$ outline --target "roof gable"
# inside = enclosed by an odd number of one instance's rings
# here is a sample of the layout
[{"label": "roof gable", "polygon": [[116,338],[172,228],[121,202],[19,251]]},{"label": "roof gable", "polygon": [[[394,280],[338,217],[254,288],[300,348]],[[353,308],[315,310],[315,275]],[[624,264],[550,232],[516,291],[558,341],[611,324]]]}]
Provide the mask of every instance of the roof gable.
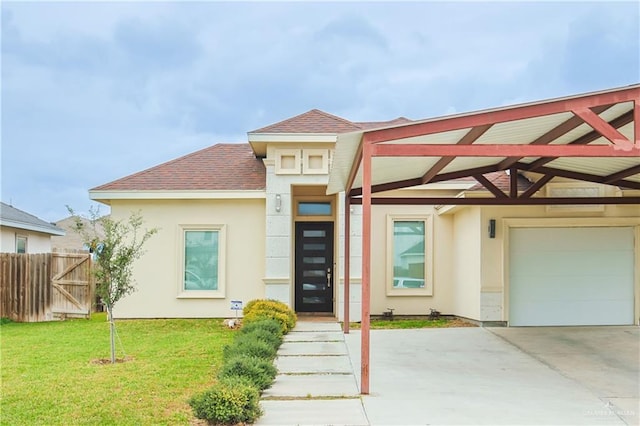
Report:
[{"label": "roof gable", "polygon": [[200,190],[223,191],[265,190],[266,182],[265,168],[261,159],[256,158],[249,144],[217,144],[137,173],[94,188],[90,191],[178,191]]},{"label": "roof gable", "polygon": [[342,118],[317,109],[313,109],[307,112],[279,122],[248,133],[328,133],[333,134],[340,133],[344,133],[361,130],[359,125]]}]

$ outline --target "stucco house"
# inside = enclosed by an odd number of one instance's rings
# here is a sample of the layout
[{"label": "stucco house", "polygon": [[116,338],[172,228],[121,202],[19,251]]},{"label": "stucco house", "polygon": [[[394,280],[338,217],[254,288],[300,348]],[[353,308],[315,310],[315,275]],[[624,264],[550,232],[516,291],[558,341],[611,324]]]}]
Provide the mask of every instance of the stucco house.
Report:
[{"label": "stucco house", "polygon": [[[190,317],[224,317],[232,315],[229,301],[264,297],[282,300],[299,312],[322,313],[353,321],[394,308],[395,314],[426,315],[431,309],[485,323],[516,325],[566,325],[637,324],[640,310],[640,144],[634,125],[639,118],[640,86],[418,121],[399,118],[386,122],[352,122],[316,109],[248,133],[248,143],[218,144],[89,190],[91,199],[110,205],[114,220],[140,209],[148,226],[161,228],[134,270],[139,290],[121,301],[114,313],[119,318]],[[610,149],[612,128],[618,140],[637,141],[616,151]]]},{"label": "stucco house", "polygon": [[7,253],[47,253],[51,252],[52,248],[51,238],[55,236],[61,236],[65,235],[64,230],[33,215],[2,202],[0,206],[0,252]]}]

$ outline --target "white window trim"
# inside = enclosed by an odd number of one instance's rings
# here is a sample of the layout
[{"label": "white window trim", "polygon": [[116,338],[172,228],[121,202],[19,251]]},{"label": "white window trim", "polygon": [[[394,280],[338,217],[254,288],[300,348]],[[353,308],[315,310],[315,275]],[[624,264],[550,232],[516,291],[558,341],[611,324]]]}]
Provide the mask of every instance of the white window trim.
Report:
[{"label": "white window trim", "polygon": [[[226,226],[221,224],[208,224],[206,225],[178,225],[178,254],[176,258],[179,259],[178,275],[177,280],[177,298],[182,299],[205,299],[226,298]],[[218,231],[218,290],[184,290],[185,264],[185,255],[186,231]]]},{"label": "white window trim", "polygon": [[18,253],[18,240],[23,239],[24,239],[25,244],[24,245],[25,250],[24,253],[29,253],[28,248],[28,237],[27,235],[17,234],[15,236],[15,253]]},{"label": "white window trim", "polygon": [[[433,215],[399,215],[389,214],[387,217],[386,259],[385,287],[387,296],[433,296],[433,259],[434,255],[433,248]],[[424,222],[425,236],[425,269],[424,274],[425,280],[425,284],[424,288],[393,288],[394,254],[394,221],[420,221]]]},{"label": "white window trim", "polygon": [[[302,153],[303,163],[303,174],[329,174],[329,149],[303,149]],[[310,156],[322,156],[322,164],[320,168],[312,168],[310,165]]]},{"label": "white window trim", "polygon": [[[275,173],[278,175],[299,175],[300,171],[301,153],[299,149],[276,149],[275,168]],[[282,168],[282,158],[285,156],[294,156],[295,167],[293,169],[287,168]]]}]

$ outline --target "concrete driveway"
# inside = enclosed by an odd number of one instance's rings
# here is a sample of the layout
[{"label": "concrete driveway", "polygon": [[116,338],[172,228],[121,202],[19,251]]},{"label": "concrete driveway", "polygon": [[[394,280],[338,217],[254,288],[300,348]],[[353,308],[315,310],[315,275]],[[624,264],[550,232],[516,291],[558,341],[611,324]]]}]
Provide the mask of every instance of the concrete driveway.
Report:
[{"label": "concrete driveway", "polygon": [[594,393],[604,404],[629,424],[639,424],[640,394],[640,328],[636,326],[622,326],[620,327],[542,327],[520,328],[491,328],[490,331],[556,371]]},{"label": "concrete driveway", "polygon": [[[369,425],[451,424],[530,424],[543,425],[638,424],[638,348],[638,327],[601,327],[597,328],[461,328],[406,330],[371,330],[370,395],[362,398]],[[360,371],[360,333],[355,331],[345,337],[357,379]]]}]

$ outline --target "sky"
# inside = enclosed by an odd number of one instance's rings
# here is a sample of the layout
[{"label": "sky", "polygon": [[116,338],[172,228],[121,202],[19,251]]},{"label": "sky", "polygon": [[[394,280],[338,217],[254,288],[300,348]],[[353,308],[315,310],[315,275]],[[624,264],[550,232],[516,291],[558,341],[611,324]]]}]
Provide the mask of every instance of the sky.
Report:
[{"label": "sky", "polygon": [[380,121],[400,117],[419,119],[612,88],[640,82],[640,2],[616,2],[265,2],[21,2],[1,1],[1,200],[47,221],[56,221],[68,216],[66,205],[85,213],[93,204],[87,190],[217,143],[246,142],[248,132],[316,108],[355,121]]}]

